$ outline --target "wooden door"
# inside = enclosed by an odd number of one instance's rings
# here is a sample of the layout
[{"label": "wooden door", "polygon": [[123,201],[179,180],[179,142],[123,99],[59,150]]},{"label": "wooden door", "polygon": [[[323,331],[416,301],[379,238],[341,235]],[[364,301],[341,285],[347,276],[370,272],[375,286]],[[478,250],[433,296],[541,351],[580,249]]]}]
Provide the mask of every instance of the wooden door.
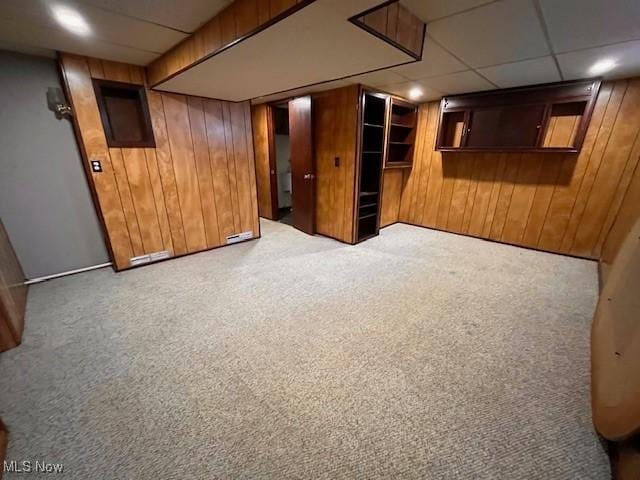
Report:
[{"label": "wooden door", "polygon": [[289,102],[289,123],[292,187],[293,226],[302,231],[309,234],[315,233],[315,173],[313,157],[311,96],[295,98]]}]

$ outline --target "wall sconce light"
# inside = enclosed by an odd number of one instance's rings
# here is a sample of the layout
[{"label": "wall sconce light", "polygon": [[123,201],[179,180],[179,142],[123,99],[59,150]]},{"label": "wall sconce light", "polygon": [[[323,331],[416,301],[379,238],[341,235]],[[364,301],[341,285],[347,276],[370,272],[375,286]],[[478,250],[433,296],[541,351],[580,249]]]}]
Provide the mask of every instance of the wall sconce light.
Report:
[{"label": "wall sconce light", "polygon": [[72,116],[72,108],[68,105],[64,95],[61,89],[57,87],[49,87],[47,90],[47,101],[49,109],[55,112],[57,118],[62,118],[66,116]]}]

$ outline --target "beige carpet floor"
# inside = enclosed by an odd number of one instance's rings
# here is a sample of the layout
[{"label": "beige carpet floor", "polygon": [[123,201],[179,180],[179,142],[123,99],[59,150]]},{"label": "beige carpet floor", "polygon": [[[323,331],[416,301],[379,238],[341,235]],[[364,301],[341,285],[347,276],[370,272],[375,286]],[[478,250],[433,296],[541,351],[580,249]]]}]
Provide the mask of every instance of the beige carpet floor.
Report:
[{"label": "beige carpet floor", "polygon": [[591,425],[589,401],[589,326],[597,295],[596,263],[398,224],[382,230],[381,235],[355,247],[303,234],[286,225],[263,220],[263,239],[116,274],[104,269],[35,285],[29,295],[24,345],[0,355],[0,415],[10,429],[9,460],[40,460],[64,464],[64,474],[55,478],[92,479],[286,479],[290,478],[363,479],[404,478],[441,479],[609,479],[608,459]]}]

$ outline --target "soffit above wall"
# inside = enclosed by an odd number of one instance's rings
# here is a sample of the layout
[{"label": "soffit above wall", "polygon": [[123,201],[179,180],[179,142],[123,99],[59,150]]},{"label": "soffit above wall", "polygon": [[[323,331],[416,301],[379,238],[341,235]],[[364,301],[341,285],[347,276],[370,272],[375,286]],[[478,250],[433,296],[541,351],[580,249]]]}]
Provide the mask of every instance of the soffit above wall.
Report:
[{"label": "soffit above wall", "polygon": [[217,54],[157,85],[157,89],[186,94],[240,101],[344,78],[415,61],[413,57],[350,22],[349,18],[377,5],[380,1],[360,0],[346,2],[342,0],[317,0],[262,31]]}]

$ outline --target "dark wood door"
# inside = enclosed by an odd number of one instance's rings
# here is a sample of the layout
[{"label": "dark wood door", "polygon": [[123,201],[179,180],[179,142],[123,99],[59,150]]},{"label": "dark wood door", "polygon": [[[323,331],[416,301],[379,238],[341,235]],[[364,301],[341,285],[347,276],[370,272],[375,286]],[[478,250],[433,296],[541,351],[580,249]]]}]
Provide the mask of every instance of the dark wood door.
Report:
[{"label": "dark wood door", "polygon": [[293,226],[302,231],[311,234],[315,233],[315,172],[313,156],[312,131],[312,104],[310,96],[295,98],[289,102],[289,126],[290,144],[292,187]]}]

